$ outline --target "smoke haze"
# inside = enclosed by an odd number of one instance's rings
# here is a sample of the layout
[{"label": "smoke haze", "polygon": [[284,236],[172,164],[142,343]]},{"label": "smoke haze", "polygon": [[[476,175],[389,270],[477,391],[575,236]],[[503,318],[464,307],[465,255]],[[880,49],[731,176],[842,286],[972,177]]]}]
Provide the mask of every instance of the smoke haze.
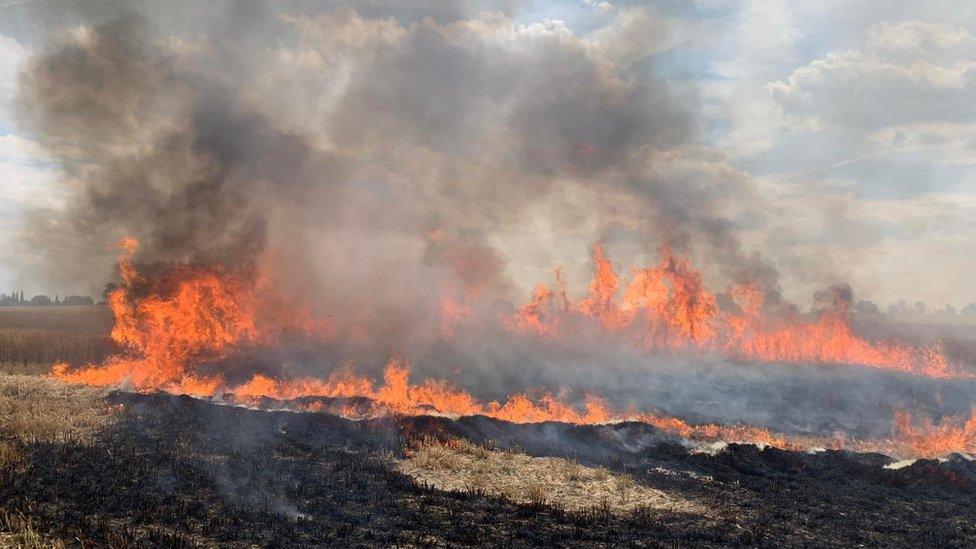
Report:
[{"label": "smoke haze", "polygon": [[[326,4],[231,2],[156,7],[134,3],[84,2],[76,12],[38,7],[35,16],[53,31],[21,70],[17,104],[18,126],[62,166],[67,209],[32,211],[27,222],[28,273],[61,288],[83,282],[93,295],[115,277],[116,241],[130,235],[142,243],[136,259],[145,273],[175,263],[267,268],[289,296],[336,320],[344,346],[296,365],[302,374],[322,374],[352,355],[376,372],[391,354],[404,354],[425,374],[451,376],[493,398],[517,387],[566,385],[610,391],[625,403],[649,401],[690,415],[720,401],[708,416],[822,431],[837,428],[875,432],[921,383],[928,403],[932,381],[911,382],[887,393],[854,374],[853,389],[836,397],[847,405],[865,395],[878,415],[864,422],[836,426],[815,413],[825,407],[791,374],[737,377],[735,367],[713,357],[694,362],[655,360],[586,335],[572,346],[543,348],[509,340],[497,320],[561,265],[570,289],[579,293],[592,273],[591,247],[600,242],[626,267],[657,263],[661,243],[693,257],[717,291],[734,282],[761,282],[770,309],[786,309],[775,264],[793,260],[788,232],[763,252],[738,237],[740,227],[762,226],[772,208],[758,184],[700,141],[696,89],[674,88],[658,75],[654,57],[677,33],[666,18],[639,6],[618,8],[604,26],[582,34],[557,21],[522,24],[519,2],[379,2]],[[472,308],[464,325],[444,327],[440,312],[446,294],[470,298]],[[828,261],[809,257],[808,283],[825,288],[839,281]],[[786,387],[810,405],[785,418],[768,412],[783,406],[771,388]],[[850,286],[835,286],[815,302],[852,301]],[[956,394],[952,410],[966,410],[967,398]],[[645,392],[627,391],[638,382]]]}]

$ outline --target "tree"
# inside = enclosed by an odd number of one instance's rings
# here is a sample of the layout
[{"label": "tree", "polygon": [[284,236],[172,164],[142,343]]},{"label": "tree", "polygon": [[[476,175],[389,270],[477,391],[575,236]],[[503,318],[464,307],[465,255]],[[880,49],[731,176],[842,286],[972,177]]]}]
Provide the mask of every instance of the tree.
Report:
[{"label": "tree", "polygon": [[966,306],[962,309],[961,314],[966,315],[976,315],[976,303],[970,303],[970,304]]},{"label": "tree", "polygon": [[46,295],[36,295],[30,300],[30,304],[34,306],[45,306],[52,305],[53,303],[50,297]]},{"label": "tree", "polygon": [[902,314],[910,312],[910,307],[907,301],[902,298],[895,302],[890,304],[887,308],[887,313],[891,315],[895,315]]},{"label": "tree", "polygon": [[878,314],[880,311],[879,307],[874,303],[870,301],[866,300],[859,300],[854,306],[854,312],[860,314]]},{"label": "tree", "polygon": [[62,305],[69,306],[91,305],[95,304],[92,298],[88,296],[69,295],[64,298],[61,302]]}]

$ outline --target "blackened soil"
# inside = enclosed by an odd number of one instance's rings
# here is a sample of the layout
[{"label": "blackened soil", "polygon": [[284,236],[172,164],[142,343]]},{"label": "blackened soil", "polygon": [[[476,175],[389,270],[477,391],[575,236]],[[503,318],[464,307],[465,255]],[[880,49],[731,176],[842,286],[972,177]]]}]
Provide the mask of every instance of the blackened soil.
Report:
[{"label": "blackened soil", "polygon": [[[691,453],[640,424],[582,427],[553,424],[522,426],[482,419],[409,418],[354,422],[326,415],[252,411],[178,397],[116,394],[113,398],[126,406],[120,422],[92,442],[67,444],[37,443],[21,447],[21,457],[0,468],[0,499],[4,508],[29,515],[37,528],[75,545],[378,546],[400,545],[685,546],[793,545],[944,546],[976,546],[976,470],[967,461],[923,462],[895,471],[883,469],[886,457],[835,452],[812,455],[733,445],[715,456]],[[628,472],[639,481],[695,500],[714,511],[706,516],[645,509],[617,517],[596,504],[590,512],[570,513],[545,505],[522,505],[476,493],[449,493],[420,486],[390,468],[387,458],[401,451],[406,438],[419,436],[464,436],[480,443],[519,448],[535,455],[557,455]]]}]

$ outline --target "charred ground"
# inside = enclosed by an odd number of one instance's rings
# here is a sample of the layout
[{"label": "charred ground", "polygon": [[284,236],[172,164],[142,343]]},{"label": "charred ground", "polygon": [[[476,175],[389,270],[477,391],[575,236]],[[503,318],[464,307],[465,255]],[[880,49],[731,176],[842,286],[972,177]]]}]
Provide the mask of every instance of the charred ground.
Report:
[{"label": "charred ground", "polygon": [[[842,452],[800,453],[732,444],[717,453],[696,453],[642,424],[579,426],[553,423],[517,425],[479,417],[451,420],[434,416],[353,421],[323,414],[261,411],[220,405],[184,397],[114,393],[105,395],[26,376],[4,376],[4,460],[0,470],[0,496],[6,515],[29,519],[34,530],[48,542],[72,545],[271,545],[275,546],[342,545],[774,545],[971,546],[976,542],[976,466],[960,457],[946,462],[922,461],[900,469],[883,469],[891,460],[884,456]],[[448,492],[425,485],[398,471],[397,464],[418,445],[462,439],[497,452],[566,458],[588,468],[597,468],[696,504],[697,512],[643,505],[618,513],[606,498],[587,509],[570,511],[541,494],[529,503],[493,494],[483,486]],[[31,435],[18,418],[15,401],[33,402],[33,417],[63,418],[39,435]]]}]

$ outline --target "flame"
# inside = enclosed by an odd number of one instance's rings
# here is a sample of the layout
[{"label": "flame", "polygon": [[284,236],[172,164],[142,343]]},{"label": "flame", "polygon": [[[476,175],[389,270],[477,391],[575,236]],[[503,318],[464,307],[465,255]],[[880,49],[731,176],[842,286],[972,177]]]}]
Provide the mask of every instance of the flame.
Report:
[{"label": "flame", "polygon": [[619,280],[610,261],[604,254],[602,246],[598,245],[594,247],[595,274],[589,288],[589,297],[579,302],[579,311],[583,314],[599,320],[605,327],[612,328],[618,327],[622,320],[615,303],[615,296]]},{"label": "flame", "polygon": [[134,267],[133,260],[139,243],[130,237],[119,244],[123,251],[119,263],[123,284],[109,295],[108,301],[115,318],[115,324],[110,337],[125,350],[122,354],[109,358],[105,364],[69,371],[66,365],[57,365],[53,371],[55,376],[67,381],[99,386],[127,384],[138,390],[157,389],[200,396],[211,396],[223,383],[222,376],[201,374],[195,370],[199,365],[224,359],[242,347],[257,345],[273,345],[283,331],[296,330],[328,334],[329,326],[305,314],[292,314],[266,298],[270,288],[266,277],[228,272],[220,268],[209,269],[178,267],[151,283],[145,296],[140,296],[147,283]]},{"label": "flame", "polygon": [[[392,414],[406,415],[439,414],[454,416],[481,415],[515,423],[535,423],[551,421],[581,424],[599,424],[620,421],[638,421],[648,423],[667,433],[695,440],[715,441],[720,440],[772,445],[783,447],[807,447],[812,442],[790,439],[762,428],[739,425],[726,426],[713,424],[692,426],[676,418],[635,411],[615,411],[601,396],[586,394],[581,409],[550,393],[543,393],[535,398],[523,393],[512,395],[504,401],[483,403],[465,391],[454,387],[444,380],[428,379],[420,384],[410,383],[410,366],[403,359],[394,358],[388,362],[383,375],[383,383],[377,387],[369,378],[359,377],[346,368],[326,380],[312,379],[276,380],[257,374],[246,383],[226,390],[226,395],[237,403],[254,404],[263,397],[286,401],[302,396],[339,397],[365,397],[373,403],[365,412],[349,405],[339,407],[338,413],[347,417],[360,418]],[[337,411],[316,402],[302,406],[307,411]],[[824,441],[817,438],[817,443],[823,445]]]},{"label": "flame", "polygon": [[[552,392],[516,393],[501,401],[484,402],[444,380],[428,379],[418,384],[410,381],[410,365],[400,357],[389,360],[380,383],[356,373],[351,363],[344,363],[327,378],[277,379],[258,373],[243,383],[228,383],[225,368],[209,374],[205,366],[221,363],[250,348],[277,345],[283,335],[295,331],[326,339],[334,335],[333,327],[302,310],[281,305],[267,274],[222,269],[178,266],[149,281],[133,265],[139,242],[129,238],[122,242],[119,266],[123,284],[108,296],[116,321],[111,335],[124,351],[101,364],[72,369],[64,363],[53,366],[52,375],[66,381],[99,386],[124,385],[140,391],[158,390],[224,399],[241,404],[260,404],[264,398],[286,403],[304,397],[360,400],[329,403],[314,401],[296,405],[310,411],[326,411],[353,418],[387,415],[445,414],[452,416],[481,415],[516,423],[554,421],[584,424],[630,421],[646,422],[664,432],[692,440],[755,443],[791,449],[828,448],[884,449],[896,453],[927,456],[955,451],[976,453],[976,409],[968,420],[914,423],[906,412],[896,415],[893,440],[874,442],[835,437],[788,436],[750,425],[689,424],[677,418],[634,410],[616,410],[597,394],[586,394],[579,406]],[[954,374],[938,349],[863,340],[854,335],[848,323],[846,306],[841,300],[812,321],[797,318],[778,324],[763,316],[763,290],[758,284],[745,284],[728,290],[739,312],[723,313],[693,264],[662,247],[662,261],[655,267],[636,270],[625,288],[599,245],[594,251],[595,275],[586,298],[573,306],[559,271],[555,271],[556,289],[540,284],[529,302],[504,321],[510,329],[556,339],[567,336],[581,320],[627,338],[646,350],[687,348],[720,351],[731,357],[776,361],[855,363],[944,377]],[[467,310],[460,301],[451,313]]]},{"label": "flame", "polygon": [[900,452],[919,457],[938,457],[952,453],[963,453],[976,454],[976,408],[974,408],[968,418],[961,417],[947,418],[937,424],[928,419],[915,422],[908,412],[901,411],[896,413],[893,431],[895,445],[902,447]]},{"label": "flame", "polygon": [[952,368],[938,346],[915,347],[898,343],[869,341],[856,336],[851,328],[847,303],[838,299],[812,321],[798,315],[785,319],[763,317],[764,294],[760,284],[744,284],[730,288],[728,293],[740,309],[739,313],[719,310],[716,297],[706,289],[701,274],[689,260],[678,257],[667,246],[660,249],[662,260],[657,266],[634,270],[632,278],[618,301],[620,281],[600,245],[594,248],[595,270],[587,298],[581,301],[577,310],[555,308],[555,293],[545,285],[538,286],[530,300],[505,322],[511,330],[556,339],[567,338],[569,330],[581,324],[576,319],[592,319],[600,328],[615,334],[626,334],[637,347],[650,351],[690,349],[700,351],[717,351],[731,359],[785,362],[853,364],[943,378],[967,376]]}]

